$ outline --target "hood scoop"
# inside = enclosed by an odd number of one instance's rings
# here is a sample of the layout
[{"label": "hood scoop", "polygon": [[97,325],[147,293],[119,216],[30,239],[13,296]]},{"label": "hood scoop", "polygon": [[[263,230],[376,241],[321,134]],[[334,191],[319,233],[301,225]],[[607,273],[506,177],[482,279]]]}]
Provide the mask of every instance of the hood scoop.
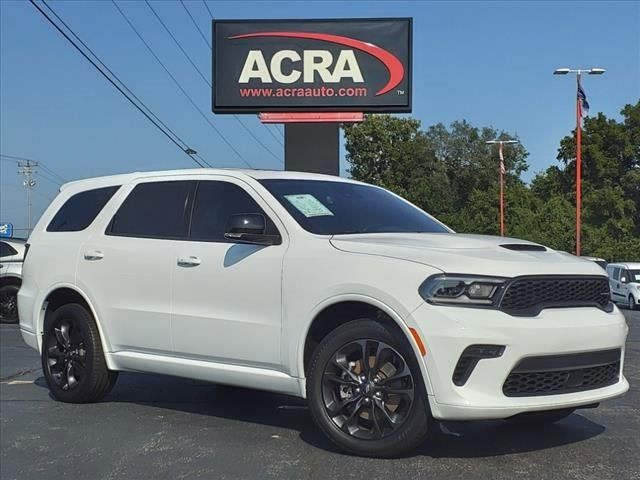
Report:
[{"label": "hood scoop", "polygon": [[536,251],[534,252],[541,251],[548,251],[545,247],[541,245],[531,244],[521,244],[515,243],[513,244],[504,244],[500,245],[500,247],[515,251],[521,251],[525,252]]}]

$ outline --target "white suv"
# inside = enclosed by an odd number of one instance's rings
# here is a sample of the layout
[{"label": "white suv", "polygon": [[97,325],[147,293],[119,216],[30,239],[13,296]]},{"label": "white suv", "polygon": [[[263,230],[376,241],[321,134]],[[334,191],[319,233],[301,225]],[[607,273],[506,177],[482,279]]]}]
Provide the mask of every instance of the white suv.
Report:
[{"label": "white suv", "polygon": [[529,242],[499,237],[457,234],[421,210],[384,189],[337,177],[289,172],[202,170],[125,174],[65,184],[32,233],[18,302],[23,339],[41,352],[44,373],[53,397],[66,402],[88,402],[100,399],[113,387],[118,371],[154,372],[307,397],[312,416],[322,431],[343,450],[363,455],[392,456],[416,446],[433,427],[434,419],[510,419],[555,421],[581,408],[625,393],[629,384],[621,373],[627,328],[624,318],[611,302],[607,277],[599,266]]}]

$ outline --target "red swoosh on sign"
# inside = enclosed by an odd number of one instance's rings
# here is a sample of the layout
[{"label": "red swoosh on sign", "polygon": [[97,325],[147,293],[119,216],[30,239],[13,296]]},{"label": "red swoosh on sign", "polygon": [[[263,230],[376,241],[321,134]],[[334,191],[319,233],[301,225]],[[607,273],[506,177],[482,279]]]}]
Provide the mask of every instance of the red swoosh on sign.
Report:
[{"label": "red swoosh on sign", "polygon": [[402,80],[404,76],[404,68],[400,60],[394,55],[388,51],[370,43],[357,40],[347,37],[329,34],[306,32],[289,32],[285,31],[281,32],[260,32],[231,36],[230,39],[239,39],[257,37],[278,37],[310,39],[324,41],[354,48],[371,55],[380,61],[387,68],[389,75],[389,81],[376,94],[376,96],[384,94],[388,92],[398,85]]}]

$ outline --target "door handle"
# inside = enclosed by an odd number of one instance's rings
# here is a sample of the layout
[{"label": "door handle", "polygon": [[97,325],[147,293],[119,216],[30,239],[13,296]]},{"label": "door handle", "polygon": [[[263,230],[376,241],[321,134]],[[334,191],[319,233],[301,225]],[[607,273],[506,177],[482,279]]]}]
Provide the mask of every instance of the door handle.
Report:
[{"label": "door handle", "polygon": [[104,258],[104,255],[102,251],[94,250],[93,251],[89,251],[84,253],[84,259],[87,260],[100,260]]},{"label": "door handle", "polygon": [[195,256],[190,256],[188,257],[181,257],[177,259],[177,265],[183,267],[193,267],[197,266],[201,264],[201,260],[199,257]]}]

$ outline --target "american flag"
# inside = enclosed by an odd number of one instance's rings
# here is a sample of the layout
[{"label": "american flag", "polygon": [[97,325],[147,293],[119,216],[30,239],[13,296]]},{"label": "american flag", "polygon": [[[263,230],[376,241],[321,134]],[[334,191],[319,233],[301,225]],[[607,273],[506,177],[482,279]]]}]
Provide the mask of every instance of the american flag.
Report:
[{"label": "american flag", "polygon": [[586,117],[588,115],[589,109],[589,104],[587,100],[586,95],[581,85],[579,77],[578,80],[577,98],[580,102],[580,108],[582,116],[582,117]]}]

